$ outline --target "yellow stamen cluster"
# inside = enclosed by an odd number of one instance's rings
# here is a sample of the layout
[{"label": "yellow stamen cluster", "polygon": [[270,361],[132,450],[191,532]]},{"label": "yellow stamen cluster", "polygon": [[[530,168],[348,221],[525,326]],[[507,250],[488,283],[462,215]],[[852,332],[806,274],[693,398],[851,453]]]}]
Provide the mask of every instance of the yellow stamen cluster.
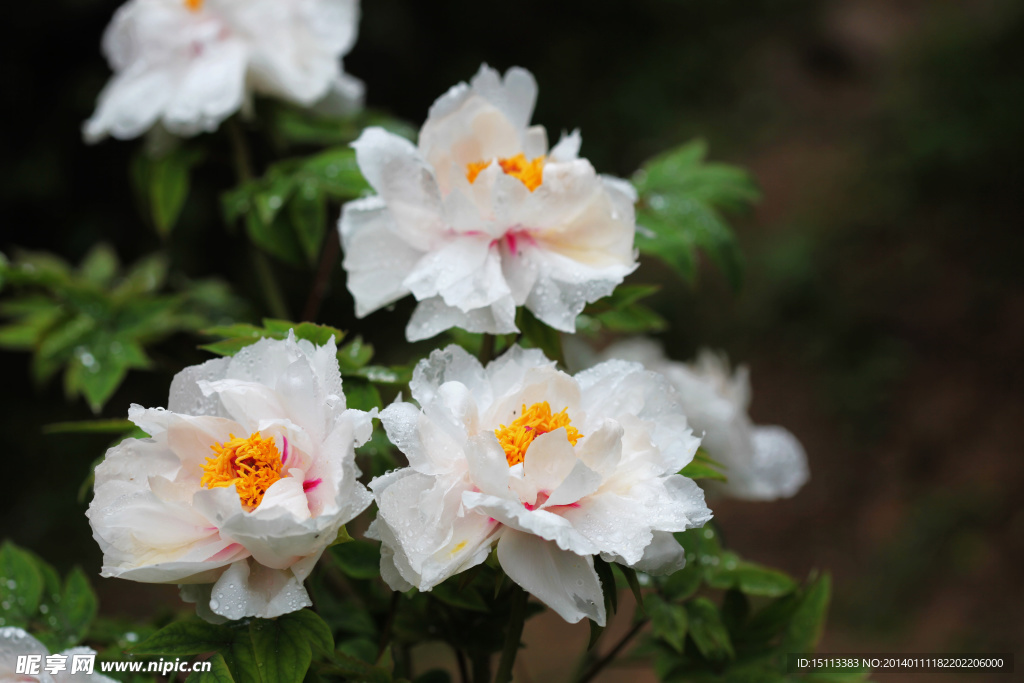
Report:
[{"label": "yellow stamen cluster", "polygon": [[523,462],[527,450],[534,439],[541,435],[563,427],[566,429],[569,442],[574,446],[582,436],[571,424],[569,416],[566,414],[567,408],[563,408],[559,413],[553,414],[547,401],[533,404],[528,408],[522,405],[522,414],[509,425],[502,425],[495,433],[506,455],[509,467]]},{"label": "yellow stamen cluster", "polygon": [[[525,154],[521,153],[513,157],[497,160],[504,172],[522,181],[531,192],[541,185],[543,180],[543,169],[545,160],[544,156],[537,157],[532,160],[527,160]],[[467,169],[467,178],[472,184],[483,170],[490,166],[491,161],[481,161],[468,164]]]},{"label": "yellow stamen cluster", "polygon": [[194,11],[198,11],[202,9],[205,0],[184,0],[185,4],[190,10]]},{"label": "yellow stamen cluster", "polygon": [[270,486],[281,478],[282,460],[273,438],[263,439],[258,431],[246,438],[236,438],[232,433],[230,439],[222,444],[215,443],[210,447],[216,455],[208,458],[206,464],[201,466],[204,472],[200,484],[208,488],[224,487],[234,485],[245,508],[250,512],[259,506]]}]

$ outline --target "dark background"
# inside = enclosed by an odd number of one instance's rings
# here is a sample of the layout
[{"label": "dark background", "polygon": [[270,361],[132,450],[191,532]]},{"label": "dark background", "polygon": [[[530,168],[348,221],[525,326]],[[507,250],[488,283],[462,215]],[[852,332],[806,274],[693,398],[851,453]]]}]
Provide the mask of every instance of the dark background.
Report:
[{"label": "dark background", "polygon": [[[584,153],[600,171],[627,176],[650,155],[699,135],[709,141],[712,158],[750,167],[766,195],[756,212],[737,224],[748,270],[743,290],[733,294],[712,267],[703,268],[696,287],[681,296],[672,275],[653,262],[634,278],[674,288],[657,301],[674,326],[665,343],[683,359],[700,346],[720,347],[752,367],[755,421],[789,426],[807,447],[813,479],[794,499],[773,504],[712,503],[730,545],[745,556],[803,575],[816,566],[834,573],[835,597],[824,652],[1020,652],[1024,636],[1024,450],[1021,445],[1024,308],[1022,213],[1024,209],[1024,10],[1011,0],[644,0],[627,3],[366,0],[360,38],[345,67],[368,85],[368,103],[420,124],[432,100],[486,62],[500,69],[519,64],[533,71],[541,87],[535,119],[555,138],[561,129],[582,128]],[[6,121],[0,175],[3,216],[0,249],[9,255],[15,246],[53,250],[76,263],[96,241],[110,241],[128,262],[159,247],[159,239],[139,220],[126,168],[139,143],[82,144],[79,131],[109,73],[99,51],[99,36],[118,3],[105,0],[52,0],[9,7],[0,79]],[[0,535],[32,548],[63,569],[77,562],[95,576],[100,558],[75,494],[91,463],[107,447],[105,437],[41,436],[42,424],[90,417],[85,403],[65,404],[58,381],[40,391],[29,382],[26,355],[3,353],[0,421],[6,477],[0,503]],[[242,236],[226,233],[213,206],[232,180],[219,137],[193,191],[171,248],[175,267],[192,277],[221,275],[246,292],[257,292]],[[104,417],[123,417],[130,402],[163,406],[172,372],[205,356],[183,335],[161,345],[153,372],[135,372],[105,408]],[[392,313],[378,312],[359,327],[385,358],[402,360],[422,351],[401,343],[410,301]],[[166,593],[96,578],[107,610],[149,615]],[[319,321],[349,328],[352,308],[339,267]],[[296,318],[312,274],[282,268]]]}]

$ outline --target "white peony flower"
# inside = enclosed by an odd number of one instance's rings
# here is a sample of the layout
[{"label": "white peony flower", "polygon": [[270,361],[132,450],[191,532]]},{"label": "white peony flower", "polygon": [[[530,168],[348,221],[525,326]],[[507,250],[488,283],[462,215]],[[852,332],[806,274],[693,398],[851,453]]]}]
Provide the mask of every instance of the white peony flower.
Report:
[{"label": "white peony flower", "polygon": [[[96,651],[86,647],[77,647],[66,650],[52,657],[46,646],[22,629],[15,627],[2,627],[0,631],[0,683],[118,683],[115,679],[96,673],[88,673],[81,671],[72,674],[74,656],[90,655],[95,656]],[[18,656],[40,656],[37,674],[18,673]],[[51,675],[46,669],[48,662],[55,672]]]},{"label": "white peony flower", "polygon": [[333,341],[321,347],[290,335],[287,340],[263,339],[232,356],[182,370],[171,383],[169,409],[132,406],[128,417],[152,438],[126,440],[110,450],[96,470],[95,495],[87,514],[105,557],[101,575],[145,582],[182,584],[182,599],[198,603],[199,614],[211,620],[277,616],[311,604],[302,584],[325,548],[335,540],[340,527],[365,509],[373,499],[359,481],[353,446],[364,443],[371,434],[370,414],[347,409]]},{"label": "white peony flower", "polygon": [[635,229],[635,191],[627,181],[599,175],[587,160],[577,157],[581,141],[578,131],[565,137],[550,151],[544,127],[529,125],[537,93],[535,80],[527,70],[512,67],[503,77],[484,64],[470,83],[455,86],[435,102],[420,133],[418,147],[380,128],[368,128],[354,144],[360,169],[377,194],[345,205],[339,227],[345,251],[344,266],[359,318],[412,293],[419,302],[406,331],[410,341],[428,338],[455,325],[472,332],[515,333],[516,306],[524,306],[553,328],[573,332],[576,318],[586,304],[609,294],[637,266],[633,245]]},{"label": "white peony flower", "polygon": [[638,362],[650,369],[666,376],[679,393],[684,411],[696,432],[704,434],[702,444],[710,457],[726,465],[727,483],[710,483],[728,495],[745,500],[771,500],[792,496],[810,479],[805,451],[792,433],[780,426],[754,426],[748,414],[751,391],[748,370],[741,366],[732,374],[726,358],[706,350],[700,353],[695,362],[688,364],[669,360],[658,343],[649,339],[637,338],[616,343],[601,353],[602,358],[615,358]]},{"label": "white peony flower", "polygon": [[216,129],[221,122],[244,106],[254,92],[309,106],[321,100],[343,98],[356,107],[362,96],[362,83],[343,72],[340,58],[350,50],[356,38],[359,11],[358,0],[130,0],[117,11],[103,38],[103,49],[115,74],[100,95],[96,112],[84,125],[85,140],[95,142],[109,135],[122,139],[135,138],[159,123],[174,135],[186,136]]},{"label": "white peony flower", "polygon": [[370,531],[382,540],[381,575],[394,590],[428,590],[453,575],[483,562],[496,542],[498,559],[509,577],[573,624],[586,616],[603,625],[606,618],[602,589],[592,561],[595,555],[653,573],[668,573],[682,567],[686,557],[671,533],[701,526],[712,516],[696,483],[677,474],[692,458],[700,442],[689,430],[676,394],[664,379],[631,362],[607,362],[574,376],[561,372],[539,351],[515,347],[485,368],[458,346],[448,346],[418,364],[409,388],[420,407],[397,401],[380,414],[390,440],[408,457],[410,466],[376,478],[370,485],[380,509]]}]

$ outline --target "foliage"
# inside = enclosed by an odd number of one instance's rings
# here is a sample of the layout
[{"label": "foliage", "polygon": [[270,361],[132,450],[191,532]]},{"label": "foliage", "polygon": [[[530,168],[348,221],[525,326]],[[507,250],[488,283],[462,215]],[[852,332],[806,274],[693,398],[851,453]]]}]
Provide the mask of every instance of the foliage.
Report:
[{"label": "foliage", "polygon": [[663,260],[687,281],[693,282],[697,272],[696,251],[703,250],[723,273],[733,287],[738,288],[742,280],[742,260],[734,234],[722,217],[722,212],[746,211],[760,196],[750,175],[742,169],[724,164],[705,162],[707,147],[703,141],[696,140],[648,161],[632,178],[639,193],[637,245],[641,252]]},{"label": "foliage", "polygon": [[145,349],[177,332],[195,331],[241,308],[223,284],[215,281],[183,282],[175,292],[167,292],[168,261],[158,254],[145,257],[123,270],[112,247],[100,243],[89,252],[76,269],[57,256],[49,253],[20,252],[13,262],[0,264],[5,290],[14,290],[0,304],[0,313],[10,321],[0,329],[0,348],[32,351],[32,377],[40,385],[64,368],[64,389],[69,400],[82,394],[94,412],[99,412],[131,369],[148,369],[153,364]]},{"label": "foliage", "polygon": [[53,651],[66,649],[82,642],[97,616],[98,600],[82,570],[76,566],[63,580],[53,567],[29,551],[18,547],[6,540],[0,547],[0,625],[18,627],[26,630]]}]

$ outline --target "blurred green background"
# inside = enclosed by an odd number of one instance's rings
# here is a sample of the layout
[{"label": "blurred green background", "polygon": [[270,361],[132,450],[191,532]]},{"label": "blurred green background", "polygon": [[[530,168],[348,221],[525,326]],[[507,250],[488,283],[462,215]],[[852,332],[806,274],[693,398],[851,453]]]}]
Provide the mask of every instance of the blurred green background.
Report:
[{"label": "blurred green background", "polygon": [[[628,3],[365,0],[360,39],[345,69],[367,82],[368,103],[419,125],[433,99],[486,62],[496,67],[525,66],[536,75],[541,91],[534,121],[556,132],[581,128],[584,154],[602,171],[627,176],[651,155],[700,135],[709,142],[711,158],[750,167],[764,190],[764,201],[737,226],[747,265],[746,283],[734,294],[711,266],[683,296],[672,273],[652,261],[633,280],[666,285],[656,304],[673,325],[664,338],[673,356],[687,358],[700,346],[718,347],[752,368],[754,421],[787,425],[804,442],[813,479],[794,499],[772,504],[712,502],[728,543],[745,556],[804,576],[814,566],[834,572],[836,594],[823,652],[1019,652],[1024,641],[1024,451],[1022,447],[1024,350],[1024,4],[1010,0],[643,0]],[[76,263],[92,245],[107,240],[127,263],[160,247],[158,237],[139,218],[127,171],[138,142],[84,146],[78,133],[109,73],[99,51],[100,34],[118,3],[105,0],[55,0],[19,4],[2,45],[6,135],[0,170],[3,222],[0,252],[20,247],[52,250]],[[6,492],[0,498],[0,531],[63,568],[78,563],[94,574],[101,560],[75,494],[108,438],[40,434],[43,424],[91,417],[84,402],[65,403],[58,380],[39,391],[31,384],[26,354],[1,353],[5,400],[0,415],[6,466]],[[170,248],[175,269],[191,277],[222,276],[253,300],[254,315],[265,314],[243,235],[226,233],[214,206],[233,181],[222,142],[214,139]],[[153,370],[133,373],[102,412],[105,417],[123,417],[130,402],[163,406],[172,373],[206,357],[194,336],[176,335],[155,348]],[[408,348],[401,334],[412,305],[407,301],[358,325],[384,359],[400,361],[431,347]],[[96,579],[107,609],[149,614],[167,593]],[[318,321],[344,328],[355,326],[339,266]],[[298,317],[314,274],[280,266],[292,315]]]}]

